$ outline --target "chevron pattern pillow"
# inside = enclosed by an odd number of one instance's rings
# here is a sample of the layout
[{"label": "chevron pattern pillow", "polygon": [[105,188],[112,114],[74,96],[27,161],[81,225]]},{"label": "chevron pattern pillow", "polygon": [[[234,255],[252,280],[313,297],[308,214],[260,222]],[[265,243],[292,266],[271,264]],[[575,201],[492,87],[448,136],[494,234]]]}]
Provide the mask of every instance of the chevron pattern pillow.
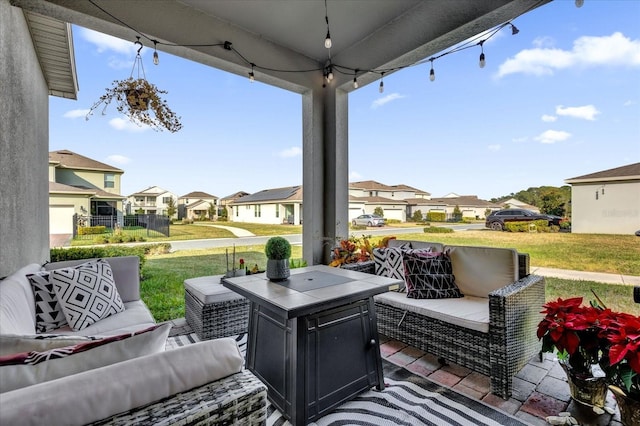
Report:
[{"label": "chevron pattern pillow", "polygon": [[42,271],[37,273],[27,275],[33,291],[35,300],[35,307],[36,331],[39,333],[46,333],[68,324],[56,296],[53,286],[49,281],[49,271]]},{"label": "chevron pattern pillow", "polygon": [[428,252],[424,253],[406,252],[403,254],[405,273],[405,279],[407,286],[407,297],[417,299],[427,299],[458,298],[463,296],[455,282],[455,278],[452,272],[451,260],[447,252]]},{"label": "chevron pattern pillow", "polygon": [[124,311],[124,305],[118,292],[114,280],[112,270],[108,262],[102,259],[98,259],[78,266],[58,269],[50,271],[50,281],[53,285],[58,301],[70,327],[75,331],[81,330],[96,322],[109,316]]},{"label": "chevron pattern pillow", "polygon": [[430,251],[430,249],[412,249],[409,243],[398,246],[379,249],[374,249],[374,260],[376,263],[376,275],[379,275],[402,280],[402,283],[398,289],[399,292],[405,292],[405,271],[403,259],[403,253],[426,253]]}]

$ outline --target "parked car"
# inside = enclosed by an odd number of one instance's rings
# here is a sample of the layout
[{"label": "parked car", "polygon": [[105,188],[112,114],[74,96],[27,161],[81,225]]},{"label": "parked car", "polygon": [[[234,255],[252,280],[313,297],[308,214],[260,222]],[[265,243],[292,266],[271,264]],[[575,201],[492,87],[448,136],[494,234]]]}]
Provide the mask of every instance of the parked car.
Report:
[{"label": "parked car", "polygon": [[517,222],[541,220],[547,220],[549,225],[549,226],[554,225],[559,226],[563,218],[559,216],[535,213],[529,210],[521,209],[502,209],[504,210],[493,211],[486,218],[485,227],[495,230],[505,230],[505,222]]},{"label": "parked car", "polygon": [[352,225],[357,226],[355,225],[376,226],[384,226],[386,221],[383,217],[373,214],[364,214],[357,217],[352,220]]}]

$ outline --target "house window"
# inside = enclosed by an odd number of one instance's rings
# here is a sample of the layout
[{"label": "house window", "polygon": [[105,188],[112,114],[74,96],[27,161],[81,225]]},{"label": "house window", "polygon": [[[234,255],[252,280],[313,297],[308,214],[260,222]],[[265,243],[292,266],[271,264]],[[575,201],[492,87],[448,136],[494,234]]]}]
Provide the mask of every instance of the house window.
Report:
[{"label": "house window", "polygon": [[254,208],[254,217],[261,217],[261,205],[255,205]]},{"label": "house window", "polygon": [[172,197],[163,197],[162,200],[163,204],[169,204],[171,201]]},{"label": "house window", "polygon": [[235,216],[238,217],[239,215],[239,206],[235,206]]},{"label": "house window", "polygon": [[105,174],[104,177],[104,188],[115,188],[115,174]]}]

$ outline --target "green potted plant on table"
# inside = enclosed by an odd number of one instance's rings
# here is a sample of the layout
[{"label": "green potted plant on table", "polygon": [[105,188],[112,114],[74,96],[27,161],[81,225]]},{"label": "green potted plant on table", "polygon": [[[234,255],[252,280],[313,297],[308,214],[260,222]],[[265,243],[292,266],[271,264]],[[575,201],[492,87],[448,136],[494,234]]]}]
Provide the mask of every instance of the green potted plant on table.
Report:
[{"label": "green potted plant on table", "polygon": [[265,246],[265,253],[267,257],[266,277],[272,281],[281,281],[285,280],[290,276],[289,259],[291,255],[291,246],[288,240],[282,237],[276,236],[269,239]]}]

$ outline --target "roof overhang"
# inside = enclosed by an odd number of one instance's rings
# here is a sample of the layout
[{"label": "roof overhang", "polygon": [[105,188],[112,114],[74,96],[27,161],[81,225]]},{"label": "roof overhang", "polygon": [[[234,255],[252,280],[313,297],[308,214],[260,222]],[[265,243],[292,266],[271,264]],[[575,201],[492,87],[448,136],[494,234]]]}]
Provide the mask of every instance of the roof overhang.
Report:
[{"label": "roof overhang", "polygon": [[70,24],[56,19],[25,10],[24,14],[42,71],[49,90],[49,95],[71,99],[77,99],[78,86],[73,45],[72,29]]}]

